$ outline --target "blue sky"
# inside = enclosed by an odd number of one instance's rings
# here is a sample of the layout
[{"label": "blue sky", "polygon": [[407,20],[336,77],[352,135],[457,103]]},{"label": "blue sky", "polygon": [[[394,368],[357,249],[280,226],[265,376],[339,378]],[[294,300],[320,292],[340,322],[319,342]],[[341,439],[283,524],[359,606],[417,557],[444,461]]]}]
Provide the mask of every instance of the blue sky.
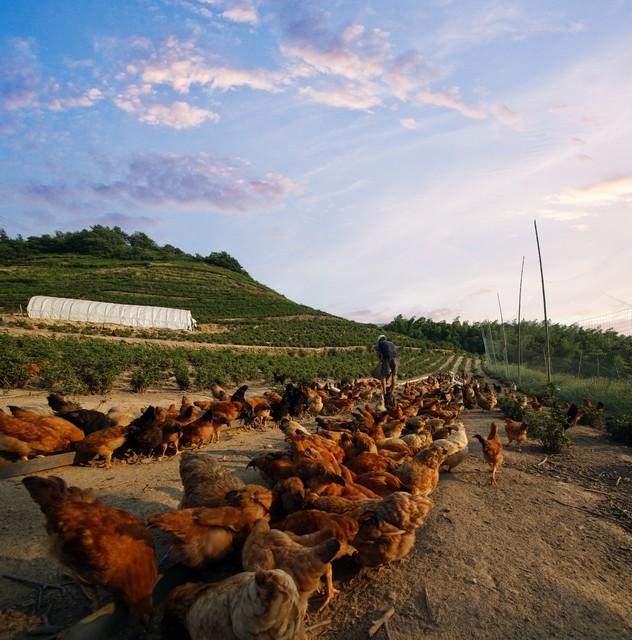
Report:
[{"label": "blue sky", "polygon": [[537,218],[543,247],[550,313],[555,320],[568,322],[623,308],[632,298],[632,220],[632,1],[446,0],[413,1],[145,0],[75,2],[46,0],[20,1],[0,4],[0,224],[9,234],[36,235],[100,224],[117,225],[200,254],[226,249],[257,279],[299,302],[360,321],[389,321],[396,313],[445,319],[497,318],[497,291],[509,318],[516,315],[518,277],[525,254],[524,310],[527,318],[542,317],[533,220]]}]

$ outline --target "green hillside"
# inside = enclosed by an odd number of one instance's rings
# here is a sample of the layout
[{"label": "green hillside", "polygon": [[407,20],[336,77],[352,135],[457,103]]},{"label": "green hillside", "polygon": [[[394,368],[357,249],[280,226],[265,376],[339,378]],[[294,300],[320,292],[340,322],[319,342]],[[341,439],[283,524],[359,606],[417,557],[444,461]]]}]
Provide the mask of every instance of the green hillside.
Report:
[{"label": "green hillside", "polygon": [[[55,324],[4,318],[3,327],[19,326],[67,334],[102,335],[225,344],[302,347],[332,347],[371,346],[382,330],[375,325],[352,322],[294,302],[254,280],[233,257],[224,252],[214,252],[205,257],[190,255],[171,245],[160,246],[142,233],[127,234],[120,229],[95,226],[88,230],[35,237],[11,239],[0,230],[0,314],[14,314],[25,309],[31,296],[44,295],[122,303],[172,307],[190,310],[202,330],[191,333],[170,331],[151,331],[120,327],[89,326],[76,323]],[[426,342],[415,337],[398,336],[398,345],[419,347]]]},{"label": "green hillside", "polygon": [[127,260],[64,254],[39,256],[21,264],[0,266],[0,310],[4,313],[16,312],[21,304],[24,309],[31,295],[42,295],[99,300],[109,302],[163,306],[190,309],[198,322],[203,323],[229,318],[256,318],[311,314],[324,315],[319,311],[293,302],[242,274],[185,257],[162,260]]}]

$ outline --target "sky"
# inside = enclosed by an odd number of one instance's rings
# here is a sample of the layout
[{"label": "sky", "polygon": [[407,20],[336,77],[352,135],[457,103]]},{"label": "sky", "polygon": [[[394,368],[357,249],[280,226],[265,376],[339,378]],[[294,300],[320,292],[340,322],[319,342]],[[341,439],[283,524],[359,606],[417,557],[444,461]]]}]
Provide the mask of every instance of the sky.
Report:
[{"label": "sky", "polygon": [[373,0],[91,0],[18,0],[0,3],[0,224],[12,237],[75,230],[99,224],[140,232],[194,254],[229,251],[254,278],[298,302],[358,321],[387,322],[398,314],[442,320],[497,320],[499,294],[506,319],[516,318],[521,264],[524,255],[523,318],[543,318],[534,221],[538,220],[550,317],[568,323],[632,306],[632,0]]}]

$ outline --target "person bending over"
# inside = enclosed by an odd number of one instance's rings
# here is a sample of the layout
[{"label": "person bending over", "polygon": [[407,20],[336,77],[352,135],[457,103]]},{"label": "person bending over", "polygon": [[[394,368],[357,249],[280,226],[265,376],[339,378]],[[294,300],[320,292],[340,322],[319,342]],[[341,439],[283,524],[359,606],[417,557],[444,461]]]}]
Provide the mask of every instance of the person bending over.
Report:
[{"label": "person bending over", "polygon": [[376,350],[380,358],[379,376],[381,383],[384,396],[386,399],[386,388],[387,378],[390,378],[389,396],[393,396],[400,359],[395,344],[387,340],[385,335],[380,335],[376,344]]}]

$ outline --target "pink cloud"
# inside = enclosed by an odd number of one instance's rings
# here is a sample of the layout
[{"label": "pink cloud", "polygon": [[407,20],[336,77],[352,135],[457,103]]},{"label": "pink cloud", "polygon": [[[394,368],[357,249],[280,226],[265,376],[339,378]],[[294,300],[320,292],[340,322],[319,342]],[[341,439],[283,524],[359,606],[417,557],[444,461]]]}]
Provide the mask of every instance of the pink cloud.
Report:
[{"label": "pink cloud", "polygon": [[496,120],[515,130],[521,130],[523,126],[523,120],[521,115],[513,111],[503,104],[493,104],[490,111]]},{"label": "pink cloud", "polygon": [[441,107],[458,111],[463,115],[469,118],[476,119],[486,119],[484,111],[476,107],[471,107],[467,105],[461,100],[459,91],[457,87],[452,87],[447,90],[433,92],[429,90],[424,90],[417,94],[416,99],[419,104]]}]

